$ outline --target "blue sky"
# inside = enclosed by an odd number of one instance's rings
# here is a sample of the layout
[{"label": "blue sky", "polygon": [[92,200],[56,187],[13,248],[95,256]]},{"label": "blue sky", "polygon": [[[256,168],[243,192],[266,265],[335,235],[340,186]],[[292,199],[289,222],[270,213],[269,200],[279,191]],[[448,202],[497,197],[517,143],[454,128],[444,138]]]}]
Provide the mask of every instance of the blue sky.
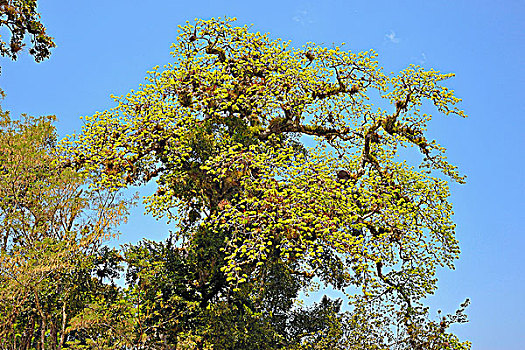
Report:
[{"label": "blue sky", "polygon": [[[459,1],[437,0],[399,1],[270,1],[261,2],[239,1],[139,1],[131,0],[93,1],[40,0],[42,19],[58,46],[48,61],[36,65],[26,53],[16,63],[1,58],[0,86],[8,93],[2,106],[15,114],[57,115],[60,135],[64,136],[81,127],[79,118],[113,106],[110,94],[121,95],[138,86],[150,68],[170,62],[169,46],[175,40],[177,26],[188,20],[224,16],[237,17],[240,25],[253,23],[255,31],[270,32],[272,37],[292,40],[292,45],[300,46],[309,41],[327,45],[347,42],[346,48],[355,51],[375,49],[386,72],[397,71],[413,63],[445,72],[454,72],[457,76],[446,83],[463,99],[462,107],[470,115],[468,119],[438,116],[432,123],[430,133],[449,149],[449,157],[468,177],[467,185],[453,185],[452,191],[462,255],[454,271],[440,270],[439,291],[428,300],[435,310],[453,311],[467,296],[473,301],[468,310],[470,323],[455,329],[462,339],[472,340],[474,349],[525,349],[525,274],[522,266],[525,241],[523,225],[525,204],[523,153],[525,149],[524,124],[525,100],[522,96],[525,86],[524,62],[525,48],[525,1]],[[119,242],[135,242],[143,236],[159,240],[166,235],[166,227],[143,215],[138,207]]]}]

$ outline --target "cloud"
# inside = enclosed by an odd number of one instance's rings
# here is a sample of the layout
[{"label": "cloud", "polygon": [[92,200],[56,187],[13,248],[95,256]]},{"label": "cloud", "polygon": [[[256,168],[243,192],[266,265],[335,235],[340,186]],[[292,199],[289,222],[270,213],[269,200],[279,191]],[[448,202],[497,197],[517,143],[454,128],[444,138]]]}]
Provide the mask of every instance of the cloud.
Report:
[{"label": "cloud", "polygon": [[427,58],[425,53],[423,53],[425,52],[421,53],[421,59],[418,60],[419,65],[423,65],[427,62]]},{"label": "cloud", "polygon": [[303,10],[297,10],[292,18],[293,21],[298,23],[302,25],[314,23],[314,21],[310,15],[309,11],[305,9],[301,9]]},{"label": "cloud", "polygon": [[418,56],[413,56],[410,58],[411,62],[413,62],[418,65],[423,66],[427,61],[427,57],[425,53],[423,52]]},{"label": "cloud", "polygon": [[401,40],[397,37],[395,32],[391,30],[390,33],[385,35],[386,38],[391,42],[395,44],[399,43],[400,41]]},{"label": "cloud", "polygon": [[417,66],[422,66],[426,64],[427,62],[427,56],[424,52],[420,52],[422,53],[418,56],[411,56],[410,58],[410,62],[414,62],[412,63],[419,65]]}]

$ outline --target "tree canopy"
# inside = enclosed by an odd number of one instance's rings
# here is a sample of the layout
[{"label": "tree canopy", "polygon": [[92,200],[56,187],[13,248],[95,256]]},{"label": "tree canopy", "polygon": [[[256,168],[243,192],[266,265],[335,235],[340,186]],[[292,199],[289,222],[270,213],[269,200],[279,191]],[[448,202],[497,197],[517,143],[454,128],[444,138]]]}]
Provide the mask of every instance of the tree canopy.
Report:
[{"label": "tree canopy", "polygon": [[[467,299],[454,314],[432,318],[422,300],[437,290],[436,270],[440,267],[453,268],[459,252],[447,182],[464,183],[464,177],[447,161],[444,147],[428,137],[427,126],[433,114],[465,116],[453,91],[442,84],[454,75],[411,65],[397,74],[385,74],[374,51],[354,53],[339,46],[325,47],[310,43],[296,49],[288,42],[233,25],[235,18],[200,20],[180,26],[179,35],[172,47],[173,62],[148,72],[146,82],[125,96],[115,97],[116,107],[85,118],[82,131],[57,143],[52,117],[11,119],[8,112],[0,112],[0,347],[8,349],[470,349],[469,341],[462,342],[449,330],[450,324],[466,322]],[[172,229],[170,237],[160,242],[145,239],[113,250],[102,244],[118,234],[116,228],[125,219],[133,199],[123,199],[122,192],[154,181],[157,187],[145,200],[147,211],[156,218],[168,220]],[[54,43],[38,20],[35,1],[0,1],[1,21],[13,34],[9,48],[0,41],[1,53],[15,60],[26,31],[32,35],[35,60],[45,59]],[[299,296],[326,287],[342,292],[345,298],[333,299],[327,296],[308,306]],[[125,282],[115,283],[124,271]]]},{"label": "tree canopy", "polygon": [[[161,69],[155,66],[139,89],[116,99],[117,107],[86,118],[82,133],[63,143],[69,146],[70,165],[96,179],[94,187],[116,190],[156,180],[157,190],[146,198],[148,211],[157,218],[166,218],[175,225],[172,237],[164,243],[145,242],[128,250],[130,291],[150,307],[151,315],[137,315],[137,325],[144,321],[157,331],[143,332],[142,343],[167,344],[167,333],[179,348],[185,341],[215,348],[291,348],[412,349],[470,348],[446,331],[450,323],[465,321],[462,313],[437,321],[430,320],[421,300],[436,290],[436,267],[452,267],[459,254],[447,181],[464,182],[456,167],[447,161],[444,148],[427,137],[426,127],[433,116],[427,111],[432,104],[438,114],[466,116],[456,105],[461,101],[442,82],[454,75],[411,65],[397,74],[384,74],[374,51],[354,53],[336,45],[329,48],[310,43],[298,49],[283,41],[244,27],[235,27],[229,19],[198,20],[180,27],[179,35],[172,47],[173,62]],[[348,311],[340,311],[340,301],[325,299],[311,309],[297,305],[298,293],[315,287],[316,282],[345,292]],[[410,166],[411,153],[420,154],[420,167]]]}]

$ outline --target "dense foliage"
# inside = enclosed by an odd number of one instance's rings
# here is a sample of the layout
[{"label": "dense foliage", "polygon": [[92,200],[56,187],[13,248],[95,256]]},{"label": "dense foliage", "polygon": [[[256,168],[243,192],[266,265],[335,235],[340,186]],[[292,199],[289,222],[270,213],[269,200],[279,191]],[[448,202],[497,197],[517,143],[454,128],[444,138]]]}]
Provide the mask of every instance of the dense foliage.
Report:
[{"label": "dense foliage", "polygon": [[[445,158],[445,149],[425,135],[432,104],[439,114],[465,116],[456,106],[460,100],[441,81],[453,76],[412,65],[395,75],[384,74],[373,51],[353,53],[338,47],[326,48],[310,43],[300,49],[243,27],[233,27],[231,19],[213,19],[183,26],[172,49],[173,63],[149,72],[147,82],[125,96],[115,98],[117,107],[86,118],[82,132],[57,144],[51,116],[13,121],[5,111],[0,120],[0,322],[0,347],[8,349],[470,349],[470,345],[449,332],[450,324],[466,322],[467,300],[455,314],[433,319],[421,300],[436,290],[436,269],[442,265],[451,268],[459,253],[447,182],[465,180]],[[172,223],[172,235],[162,243],[146,239],[118,250],[104,247],[103,242],[117,235],[115,228],[124,220],[132,200],[121,199],[123,190],[156,181],[156,191],[145,199],[149,214]],[[345,300],[326,297],[306,307],[299,296],[325,286],[345,293]],[[420,168],[409,165],[420,154]],[[126,282],[115,284],[122,274]]]},{"label": "dense foliage", "polygon": [[39,62],[50,56],[50,50],[56,46],[52,38],[46,33],[46,29],[40,20],[40,16],[37,10],[37,0],[0,0],[0,27],[7,28],[10,32],[10,37],[9,44],[0,38],[0,55],[16,60],[19,53],[25,45],[24,39],[28,34],[32,45],[28,52]]},{"label": "dense foliage", "polygon": [[[469,348],[446,330],[451,322],[464,321],[462,314],[437,321],[429,321],[421,300],[436,290],[436,267],[452,266],[459,253],[446,180],[438,173],[462,184],[463,178],[444,156],[444,148],[424,135],[431,116],[420,109],[429,100],[440,114],[465,116],[456,106],[460,100],[440,82],[453,76],[411,65],[396,75],[383,74],[374,52],[351,53],[338,47],[326,48],[310,43],[300,50],[292,48],[285,42],[232,25],[230,20],[208,20],[182,26],[177,42],[172,46],[174,62],[150,72],[145,85],[127,95],[115,98],[118,106],[87,118],[81,134],[63,143],[70,148],[73,167],[97,179],[95,187],[116,190],[157,180],[157,191],[145,199],[150,213],[177,225],[172,237],[163,243],[145,242],[126,250],[127,284],[121,316],[107,303],[96,306],[118,318],[127,313],[134,315],[120,337],[108,328],[82,326],[105,342],[112,336],[128,346],[140,343],[147,348],[168,346],[210,348],[291,348],[408,349]],[[340,301],[324,300],[308,309],[297,303],[299,292],[314,288],[317,282],[345,292],[348,312],[340,312]],[[419,170],[403,160],[411,146],[423,155]]]},{"label": "dense foliage", "polygon": [[126,217],[128,201],[122,200],[118,194],[104,191],[86,191],[87,182],[71,169],[63,168],[57,163],[58,153],[55,130],[52,125],[53,117],[30,118],[26,116],[20,120],[11,120],[9,113],[0,111],[0,292],[0,349],[53,349],[62,347],[66,340],[75,338],[74,334],[66,335],[66,329],[73,315],[82,311],[96,295],[116,295],[116,287],[102,283],[102,277],[111,277],[104,273],[95,274],[106,261],[107,249],[101,249],[102,243],[116,234],[113,229]]}]

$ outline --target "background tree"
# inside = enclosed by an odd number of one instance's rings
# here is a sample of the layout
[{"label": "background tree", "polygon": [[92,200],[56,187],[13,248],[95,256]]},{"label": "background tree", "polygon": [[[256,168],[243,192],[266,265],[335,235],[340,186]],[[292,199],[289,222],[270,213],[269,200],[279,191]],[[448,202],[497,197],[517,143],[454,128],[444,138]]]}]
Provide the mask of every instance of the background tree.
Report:
[{"label": "background tree", "polygon": [[28,34],[32,45],[28,52],[39,62],[50,56],[50,50],[56,46],[52,37],[46,34],[46,29],[40,21],[40,15],[37,11],[37,0],[0,0],[0,26],[7,28],[10,32],[11,36],[8,44],[5,40],[0,40],[0,55],[16,60],[19,53],[25,45],[23,41]]},{"label": "background tree", "polygon": [[[165,254],[173,256],[179,267],[157,275],[159,279],[171,270],[171,278],[161,283],[175,283],[165,299],[197,303],[199,310],[186,313],[188,332],[215,348],[302,348],[405,349],[469,348],[468,342],[462,343],[446,331],[451,321],[465,321],[460,317],[439,323],[430,321],[421,300],[436,290],[435,272],[438,266],[452,267],[459,253],[446,179],[461,183],[465,180],[446,159],[443,147],[426,137],[426,125],[432,117],[421,109],[432,103],[440,114],[466,116],[456,105],[460,100],[440,82],[454,76],[412,65],[394,76],[383,73],[373,51],[353,53],[337,47],[327,48],[310,43],[301,49],[259,33],[251,33],[247,27],[232,27],[230,19],[212,19],[181,27],[177,42],[172,46],[174,62],[160,70],[156,66],[140,89],[116,99],[118,106],[89,118],[71,150],[75,166],[96,178],[98,187],[115,190],[157,179],[158,190],[145,200],[152,215],[167,218],[178,226],[174,242],[164,244]],[[347,293],[348,312],[340,313],[338,303],[325,300],[326,310],[333,310],[314,327],[317,321],[300,322],[313,314],[309,309],[295,306],[299,291],[311,288],[315,280]],[[422,155],[419,169],[409,165],[403,158],[412,147]],[[161,267],[167,263],[146,244],[138,250],[159,258]],[[151,331],[144,339],[154,339],[159,334]],[[166,323],[161,314],[157,324]],[[176,334],[182,329],[170,328]]]},{"label": "background tree", "polygon": [[112,229],[125,218],[128,201],[122,200],[116,192],[112,194],[102,191],[89,191],[88,182],[71,169],[61,167],[57,161],[59,151],[56,147],[56,133],[52,123],[55,117],[44,117],[36,118],[25,116],[20,120],[12,120],[8,112],[0,111],[0,342],[0,348],[5,349],[59,349],[76,336],[67,331],[69,320],[96,296],[110,297],[116,294],[116,286],[103,284],[102,277],[114,277],[109,271],[102,268],[111,257],[105,250],[99,251],[102,243],[116,234]]}]

